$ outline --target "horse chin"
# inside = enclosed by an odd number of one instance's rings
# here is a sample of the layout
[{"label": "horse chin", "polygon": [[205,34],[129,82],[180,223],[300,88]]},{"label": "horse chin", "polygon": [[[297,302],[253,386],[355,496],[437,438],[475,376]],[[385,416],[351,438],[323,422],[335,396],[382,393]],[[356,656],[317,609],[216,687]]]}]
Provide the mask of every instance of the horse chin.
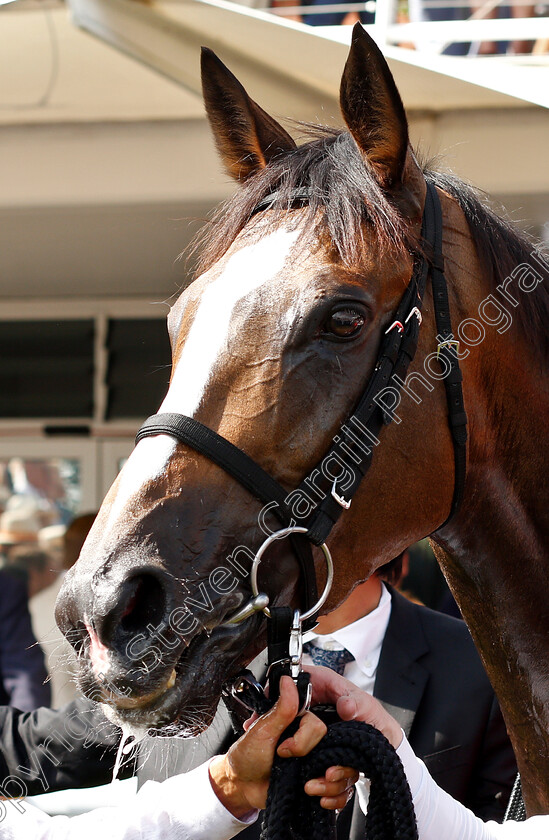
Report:
[{"label": "horse chin", "polygon": [[161,736],[196,737],[208,728],[213,720],[218,703],[219,697],[212,698],[211,704],[208,709],[203,701],[199,710],[195,705],[188,708],[186,703],[182,702],[181,690],[170,689],[166,692],[152,704],[130,708],[121,708],[110,702],[101,703],[104,714],[113,723],[122,729],[125,734]]},{"label": "horse chin", "polygon": [[257,642],[257,626],[255,621],[250,621],[254,626],[254,630],[235,627],[219,627],[210,633],[204,632],[195,637],[163,680],[130,692],[112,691],[97,683],[88,670],[79,682],[84,693],[100,702],[107,718],[126,732],[148,732],[154,736],[177,735],[181,737],[194,737],[209,727],[213,720],[221,694],[223,684],[227,678],[237,673],[255,654],[255,650],[243,656],[243,649],[249,652],[252,639]]}]

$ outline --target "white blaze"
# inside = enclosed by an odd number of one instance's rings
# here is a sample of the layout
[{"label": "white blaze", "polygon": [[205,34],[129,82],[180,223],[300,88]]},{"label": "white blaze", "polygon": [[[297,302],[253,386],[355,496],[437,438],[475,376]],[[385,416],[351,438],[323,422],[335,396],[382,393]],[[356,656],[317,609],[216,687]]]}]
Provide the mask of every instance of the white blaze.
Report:
[{"label": "white blaze", "polygon": [[[169,390],[158,412],[174,412],[192,416],[197,409],[215,369],[217,359],[227,345],[232,315],[236,305],[252,292],[273,279],[283,266],[300,232],[281,229],[266,236],[254,245],[246,246],[231,256],[219,277],[206,287],[200,299],[197,310],[171,381]],[[122,469],[119,487],[105,527],[106,531],[114,524],[132,497],[138,494],[143,486],[158,477],[164,472],[176,446],[176,440],[164,434],[141,440]]]},{"label": "white blaze", "polygon": [[105,532],[114,524],[130,499],[137,494],[143,485],[162,475],[176,446],[176,439],[167,436],[161,435],[142,439],[132,452],[120,475],[120,481],[116,496],[109,512],[109,516],[105,528]]},{"label": "white blaze", "polygon": [[236,305],[252,292],[273,279],[283,267],[290,251],[300,232],[281,229],[266,236],[256,244],[245,247],[230,257],[221,275],[206,288],[202,295],[192,324],[174,373],[168,393],[159,412],[176,412],[192,417],[197,409],[215,369],[217,359],[227,345],[232,317]]}]

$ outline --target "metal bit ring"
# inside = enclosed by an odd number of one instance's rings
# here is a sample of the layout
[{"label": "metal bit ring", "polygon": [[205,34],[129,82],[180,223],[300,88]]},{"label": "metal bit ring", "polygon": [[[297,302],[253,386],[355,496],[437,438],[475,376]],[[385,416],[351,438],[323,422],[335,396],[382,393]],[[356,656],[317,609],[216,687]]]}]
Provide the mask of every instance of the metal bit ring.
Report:
[{"label": "metal bit ring", "polygon": [[[275,540],[282,539],[295,533],[304,534],[308,534],[308,529],[300,526],[291,526],[273,533],[266,539],[257,551],[254,559],[250,574],[251,589],[254,596],[259,596],[259,592],[257,579],[258,575],[258,568],[264,554],[267,549]],[[325,542],[318,547],[320,547],[324,555],[327,569],[327,580],[323,591],[318,601],[313,607],[301,615],[301,622],[315,615],[325,602],[330,592],[333,580],[333,563],[331,554]],[[270,609],[266,606],[263,610],[267,617],[271,617]]]}]

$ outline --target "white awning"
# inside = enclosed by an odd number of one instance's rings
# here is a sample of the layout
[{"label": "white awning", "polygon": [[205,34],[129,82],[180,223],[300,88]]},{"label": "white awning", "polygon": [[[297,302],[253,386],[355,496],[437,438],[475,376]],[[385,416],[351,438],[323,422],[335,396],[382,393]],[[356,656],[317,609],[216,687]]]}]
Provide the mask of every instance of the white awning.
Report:
[{"label": "white awning", "polygon": [[[2,83],[0,118],[0,258],[0,298],[118,295],[167,296],[185,279],[183,265],[175,260],[190,238],[189,218],[201,218],[235,187],[222,170],[213,146],[199,91],[199,47],[210,45],[239,77],[252,96],[275,115],[341,125],[337,93],[351,31],[346,26],[331,30],[282,21],[266,13],[217,0],[165,0],[146,4],[132,0],[70,0],[74,26],[65,7],[18,11],[16,2],[0,11],[0,76]],[[547,75],[547,65],[515,67],[512,61],[451,59],[390,47],[387,56],[408,111],[412,139],[427,155],[440,154],[454,171],[493,194],[516,197],[515,207],[534,207],[537,219],[549,190],[549,171],[546,165],[549,114],[538,104],[538,72]],[[529,218],[529,208],[518,216]]]}]

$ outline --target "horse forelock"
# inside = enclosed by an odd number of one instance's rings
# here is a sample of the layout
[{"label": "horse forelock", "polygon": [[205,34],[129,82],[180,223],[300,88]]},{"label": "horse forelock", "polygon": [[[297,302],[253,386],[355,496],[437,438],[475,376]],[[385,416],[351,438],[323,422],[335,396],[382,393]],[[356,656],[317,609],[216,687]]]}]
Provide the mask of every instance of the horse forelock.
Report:
[{"label": "horse forelock", "polygon": [[394,197],[381,188],[372,169],[367,165],[349,132],[322,127],[305,125],[305,129],[312,139],[288,153],[282,154],[244,184],[229,200],[219,207],[193,244],[192,253],[197,259],[197,274],[205,272],[224,255],[239,234],[251,223],[255,222],[254,212],[263,200],[276,193],[276,197],[269,207],[268,225],[275,229],[293,211],[296,191],[307,190],[308,198],[306,205],[300,208],[299,225],[304,235],[313,232],[316,237],[330,244],[344,265],[352,267],[360,264],[366,247],[373,243],[380,252],[411,251],[416,249],[417,242],[408,220],[402,214]]}]

